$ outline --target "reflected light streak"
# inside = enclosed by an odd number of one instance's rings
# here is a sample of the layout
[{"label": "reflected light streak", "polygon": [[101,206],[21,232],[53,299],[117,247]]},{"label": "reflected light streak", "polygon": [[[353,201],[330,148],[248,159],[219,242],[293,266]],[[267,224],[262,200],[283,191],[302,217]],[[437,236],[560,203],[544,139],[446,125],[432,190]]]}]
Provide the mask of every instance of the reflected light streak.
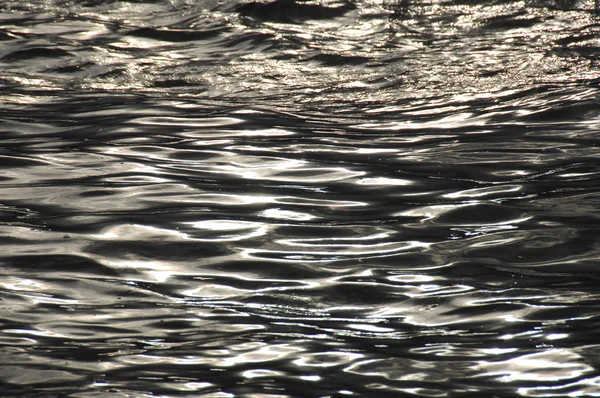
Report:
[{"label": "reflected light streak", "polygon": [[321,217],[314,216],[310,214],[293,211],[282,210],[278,208],[273,208],[262,211],[258,214],[264,217],[276,219],[286,220],[301,221],[308,221],[316,219]]},{"label": "reflected light streak", "polygon": [[18,277],[8,276],[5,281],[0,281],[0,286],[1,286],[8,290],[19,291],[39,291],[48,290],[49,287],[45,284],[35,280]]},{"label": "reflected light streak", "polygon": [[317,381],[321,380],[321,376],[315,375],[307,375],[305,376],[300,376],[299,378],[303,380],[310,381]]},{"label": "reflected light streak", "polygon": [[289,344],[276,344],[274,345],[261,347],[253,351],[240,354],[236,356],[231,355],[224,358],[222,358],[222,366],[227,367],[235,366],[240,364],[257,363],[280,360],[285,358],[293,354],[301,352],[306,350],[306,348],[296,347]]},{"label": "reflected light streak", "polygon": [[288,204],[298,206],[323,207],[332,208],[359,207],[367,206],[367,203],[362,202],[339,200],[316,199],[310,198],[300,198],[292,196],[284,196],[282,197],[275,197],[273,202],[280,204]]},{"label": "reflected light streak", "polygon": [[537,337],[539,336],[539,332],[537,331],[533,331],[529,330],[531,331],[526,331],[522,333],[514,334],[506,334],[499,337],[500,339],[505,340],[511,340],[517,338],[524,338],[522,337],[529,338]]},{"label": "reflected light streak", "polygon": [[110,267],[132,269],[142,272],[148,275],[153,275],[160,278],[156,282],[166,282],[174,273],[175,269],[171,263],[156,261],[149,261],[141,258],[128,260],[118,259],[112,259],[108,258],[101,261],[97,258],[96,261],[100,262]]},{"label": "reflected light streak", "polygon": [[355,330],[363,331],[377,333],[391,333],[396,331],[395,329],[376,326],[371,324],[348,324],[347,327],[348,327]]},{"label": "reflected light streak", "polygon": [[[297,246],[308,247],[318,246],[321,250],[306,250],[292,251],[276,250],[254,249],[246,248],[242,250],[242,256],[248,258],[264,258],[259,254],[277,255],[278,261],[292,262],[298,262],[297,256],[305,255],[310,256],[320,255],[321,256],[341,256],[335,259],[329,258],[323,259],[303,258],[303,261],[312,262],[318,262],[341,261],[348,260],[342,256],[375,255],[382,255],[406,251],[413,249],[429,248],[430,244],[417,241],[410,241],[408,242],[399,242],[383,243],[371,245],[313,245],[305,244]],[[321,249],[326,247],[339,250],[334,250],[326,251]],[[357,249],[353,251],[350,249]]]},{"label": "reflected light streak", "polygon": [[185,239],[187,235],[178,231],[137,224],[124,224],[105,229],[102,233],[92,235],[94,238],[102,240],[112,240],[125,238],[128,240],[139,240],[154,239],[165,240],[165,238],[172,238]]},{"label": "reflected light streak", "polygon": [[361,185],[389,186],[405,186],[414,184],[414,182],[410,180],[400,179],[396,179],[381,177],[375,178],[364,178],[357,181],[356,184]]},{"label": "reflected light streak", "polygon": [[244,221],[224,220],[207,220],[209,221],[186,222],[181,223],[185,225],[190,225],[195,228],[201,229],[205,229],[215,231],[233,231],[249,229],[255,229],[265,225],[260,223]]},{"label": "reflected light streak", "polygon": [[[372,235],[366,236],[346,237],[338,238],[334,237],[326,238],[318,238],[296,239],[280,239],[276,242],[292,246],[304,246],[308,247],[319,246],[347,246],[351,245],[355,241],[364,241],[381,239],[385,239],[389,238],[391,234],[387,232],[382,232]],[[350,243],[346,245],[334,245],[327,243],[302,243],[305,242],[323,242],[326,241],[347,241]]]},{"label": "reflected light streak", "polygon": [[263,223],[227,220],[209,220],[211,221],[187,222],[180,223],[200,230],[204,230],[216,232],[235,232],[236,234],[232,235],[209,237],[204,238],[198,237],[193,237],[188,234],[184,234],[186,239],[209,242],[214,241],[224,242],[229,241],[238,241],[267,235],[273,227]]},{"label": "reflected light streak", "polygon": [[[232,166],[214,167],[214,169],[220,169],[247,179],[253,179],[279,181],[288,182],[307,183],[334,182],[360,176],[366,173],[361,171],[355,172],[345,168],[339,167],[333,168],[315,167],[297,168],[284,165],[278,167],[263,167],[248,171],[247,166],[239,167]],[[292,173],[289,176],[278,174],[273,170],[280,170]],[[296,175],[292,174],[299,173]]]},{"label": "reflected light streak", "polygon": [[[413,217],[421,217],[420,223],[438,218],[439,218],[446,213],[470,207],[471,206],[485,204],[474,201],[468,203],[456,205],[436,205],[423,207],[399,213],[395,213],[394,216]],[[481,221],[461,221],[457,220],[453,222],[439,222],[443,224],[454,224],[462,226],[485,227],[496,227],[505,226],[511,228],[509,229],[516,228],[511,224],[520,224],[533,218],[533,216],[524,216],[517,218],[509,218],[504,220],[496,221],[483,220]]]},{"label": "reflected light streak", "polygon": [[145,117],[136,119],[136,122],[143,125],[175,127],[184,127],[188,128],[193,127],[218,127],[234,125],[244,123],[244,119],[227,117],[201,118],[185,118],[170,116],[163,116],[159,117]]},{"label": "reflected light streak", "polygon": [[136,37],[126,36],[121,38],[120,37],[120,41],[110,43],[111,46],[118,48],[124,49],[128,48],[145,49],[151,49],[155,48],[164,47],[164,43],[158,40],[146,39]]},{"label": "reflected light streak", "polygon": [[285,376],[284,372],[277,371],[266,369],[253,369],[251,370],[243,371],[242,376],[245,378],[249,379],[269,377],[280,377]]},{"label": "reflected light streak", "polygon": [[417,123],[411,120],[399,122],[379,123],[366,123],[353,126],[355,128],[365,130],[370,130],[374,129],[381,130],[397,130],[420,129],[427,129],[431,128],[442,129],[449,129],[458,128],[466,126],[472,127],[485,125],[492,115],[492,114],[473,116],[473,113],[465,112],[435,120],[419,123]]},{"label": "reflected light streak", "polygon": [[554,381],[577,378],[594,370],[591,366],[583,363],[583,357],[567,349],[550,349],[509,359],[504,361],[496,361],[492,362],[484,361],[479,362],[478,367],[483,371],[482,376],[501,376],[497,379],[503,382],[526,381]]},{"label": "reflected light streak", "polygon": [[196,391],[205,389],[214,386],[213,384],[205,382],[190,382],[183,384],[184,388],[180,388],[180,390],[189,391]]},{"label": "reflected light streak", "polygon": [[461,205],[433,205],[431,206],[427,206],[414,209],[398,213],[393,214],[394,217],[419,217],[424,218],[420,221],[425,221],[433,219],[438,217],[443,214],[447,212],[455,209]]},{"label": "reflected light streak", "polygon": [[455,192],[448,194],[443,195],[443,197],[451,199],[462,198],[471,198],[482,197],[491,195],[496,196],[501,193],[508,193],[521,191],[524,187],[521,185],[504,185],[502,186],[495,186],[483,188],[472,189]]},{"label": "reflected light streak", "polygon": [[61,334],[49,331],[32,330],[22,329],[4,329],[3,332],[4,333],[16,334],[23,335],[21,334],[30,335],[47,337],[58,338],[63,338],[67,336]]},{"label": "reflected light streak", "polygon": [[439,276],[435,277],[429,275],[409,274],[404,274],[400,275],[389,276],[385,279],[387,279],[393,282],[409,283],[426,282],[431,282],[435,280],[441,280],[446,279]]},{"label": "reflected light streak", "polygon": [[518,393],[524,396],[531,397],[556,397],[560,398],[569,397],[595,397],[600,396],[600,377],[598,377],[581,379],[575,382],[556,386],[539,386],[528,388],[524,387],[518,388]]},{"label": "reflected light streak", "polygon": [[[256,129],[250,130],[246,129],[226,130],[227,129],[212,130],[209,132],[203,130],[195,131],[188,131],[180,133],[179,136],[194,138],[200,138],[204,139],[208,136],[220,137],[224,135],[228,137],[246,136],[255,137],[259,136],[272,137],[295,135],[295,132],[279,128],[268,128],[266,129]],[[228,140],[228,142],[233,142],[232,140]]]},{"label": "reflected light streak", "polygon": [[546,339],[551,340],[555,340],[564,339],[569,337],[569,334],[563,333],[554,333],[546,335]]},{"label": "reflected light streak", "polygon": [[357,149],[350,151],[344,151],[347,152],[361,154],[371,154],[390,153],[397,153],[398,151],[397,149],[387,148],[357,148]]},{"label": "reflected light streak", "polygon": [[189,203],[202,204],[206,203],[211,204],[222,204],[230,206],[243,205],[266,204],[277,203],[277,197],[262,195],[249,195],[208,193],[206,194],[200,194],[180,195],[173,198],[173,200],[181,203]]}]

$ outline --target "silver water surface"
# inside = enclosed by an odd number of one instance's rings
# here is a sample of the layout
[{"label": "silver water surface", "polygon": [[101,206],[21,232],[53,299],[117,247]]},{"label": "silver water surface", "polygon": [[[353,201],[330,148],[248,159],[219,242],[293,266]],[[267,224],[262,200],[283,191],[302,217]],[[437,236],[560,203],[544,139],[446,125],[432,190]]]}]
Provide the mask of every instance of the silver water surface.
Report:
[{"label": "silver water surface", "polygon": [[159,1],[9,1],[0,3],[0,265],[0,395],[21,397],[178,396],[210,397],[443,396],[600,396],[598,265],[600,202],[598,148],[600,129],[600,22],[591,2],[416,2],[390,1],[253,3],[181,0]]}]

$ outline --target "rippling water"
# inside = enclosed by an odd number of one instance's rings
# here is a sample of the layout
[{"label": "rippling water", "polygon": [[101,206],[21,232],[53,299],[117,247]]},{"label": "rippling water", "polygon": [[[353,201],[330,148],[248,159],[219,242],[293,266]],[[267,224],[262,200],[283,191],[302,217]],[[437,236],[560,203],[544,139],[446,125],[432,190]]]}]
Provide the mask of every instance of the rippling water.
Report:
[{"label": "rippling water", "polygon": [[317,397],[600,396],[600,183],[600,20],[591,1],[459,1],[358,0],[354,3],[277,0],[272,3],[203,0],[125,1],[7,1],[0,2],[0,359],[0,395],[9,397]]}]

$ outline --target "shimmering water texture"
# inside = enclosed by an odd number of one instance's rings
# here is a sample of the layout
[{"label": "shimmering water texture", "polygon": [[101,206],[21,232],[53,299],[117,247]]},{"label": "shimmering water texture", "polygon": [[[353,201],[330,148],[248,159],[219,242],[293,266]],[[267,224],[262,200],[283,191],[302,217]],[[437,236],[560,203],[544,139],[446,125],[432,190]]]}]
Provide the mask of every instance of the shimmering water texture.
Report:
[{"label": "shimmering water texture", "polygon": [[0,1],[0,397],[107,397],[600,397],[600,156],[600,21],[592,2],[440,1],[421,2],[361,0],[351,3],[277,0],[273,3],[177,0],[165,1]]}]

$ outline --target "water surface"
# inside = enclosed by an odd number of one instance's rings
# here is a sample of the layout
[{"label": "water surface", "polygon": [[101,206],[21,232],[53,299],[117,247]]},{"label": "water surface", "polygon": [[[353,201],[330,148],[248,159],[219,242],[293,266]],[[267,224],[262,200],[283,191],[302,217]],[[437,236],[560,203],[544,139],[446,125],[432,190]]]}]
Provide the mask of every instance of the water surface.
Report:
[{"label": "water surface", "polygon": [[169,1],[8,1],[0,3],[0,352],[0,395],[10,397],[465,397],[551,397],[600,396],[599,292],[600,144],[600,22],[591,2],[450,1],[254,2],[173,0]]}]

